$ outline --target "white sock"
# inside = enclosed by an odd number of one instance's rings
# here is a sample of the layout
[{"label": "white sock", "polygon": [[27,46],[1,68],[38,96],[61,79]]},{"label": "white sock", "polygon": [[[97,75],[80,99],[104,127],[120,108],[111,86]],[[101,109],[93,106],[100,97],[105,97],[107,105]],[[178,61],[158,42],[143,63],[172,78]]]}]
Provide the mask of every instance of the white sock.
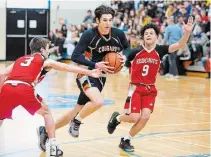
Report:
[{"label": "white sock", "polygon": [[120,115],[116,117],[116,119],[119,123],[120,122]]},{"label": "white sock", "polygon": [[79,114],[74,118],[77,120],[81,122],[82,120],[82,119]]},{"label": "white sock", "polygon": [[126,139],[131,140],[132,138],[132,137],[129,133],[129,135],[124,137],[124,140],[128,140]]},{"label": "white sock", "polygon": [[56,143],[56,138],[49,138],[49,142],[51,146],[54,145],[55,147]]}]

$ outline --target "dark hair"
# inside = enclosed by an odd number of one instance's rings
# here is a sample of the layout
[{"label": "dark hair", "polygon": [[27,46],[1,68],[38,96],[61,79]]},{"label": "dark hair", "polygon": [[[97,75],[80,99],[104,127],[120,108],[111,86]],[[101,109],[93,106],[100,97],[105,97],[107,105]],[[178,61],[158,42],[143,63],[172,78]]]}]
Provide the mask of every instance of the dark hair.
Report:
[{"label": "dark hair", "polygon": [[30,49],[32,53],[40,52],[41,47],[42,48],[46,49],[47,44],[49,44],[50,43],[48,39],[42,38],[36,37],[38,38],[35,38],[31,39],[30,43],[29,44]]},{"label": "dark hair", "polygon": [[115,13],[115,12],[111,7],[103,5],[102,5],[98,7],[97,7],[94,12],[95,14],[95,19],[94,17],[95,22],[97,18],[98,19],[100,20],[101,16],[104,14],[111,14],[113,18]]},{"label": "dark hair", "polygon": [[151,28],[152,30],[153,28],[157,36],[160,34],[160,30],[157,24],[153,23],[150,23],[146,25],[141,29],[140,34],[141,32],[141,35],[142,39],[146,30]]}]

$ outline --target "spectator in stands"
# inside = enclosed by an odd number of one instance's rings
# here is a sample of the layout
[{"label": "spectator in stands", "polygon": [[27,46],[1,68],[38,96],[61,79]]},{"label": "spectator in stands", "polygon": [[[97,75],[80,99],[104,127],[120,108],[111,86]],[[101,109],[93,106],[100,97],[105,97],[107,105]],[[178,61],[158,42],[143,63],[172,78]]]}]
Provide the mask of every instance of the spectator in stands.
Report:
[{"label": "spectator in stands", "polygon": [[173,13],[174,9],[173,4],[169,4],[165,14],[166,17],[169,17],[173,15]]},{"label": "spectator in stands", "polygon": [[192,11],[192,4],[188,1],[184,1],[184,6],[186,9],[188,15],[190,15]]},{"label": "spectator in stands", "polygon": [[90,10],[87,11],[87,15],[84,19],[83,22],[86,24],[92,24],[93,22],[93,18],[92,11]]},{"label": "spectator in stands", "polygon": [[118,9],[118,4],[116,0],[111,0],[111,5],[110,3],[112,10],[113,8],[116,12]]},{"label": "spectator in stands", "polygon": [[204,32],[202,32],[202,30],[200,26],[198,28],[197,26],[196,34],[195,32],[194,37],[191,42],[191,46],[192,50],[191,48],[192,56],[192,61],[193,63],[195,59],[200,60],[203,55],[203,46],[205,46],[205,45],[208,40],[208,38]]},{"label": "spectator in stands", "polygon": [[63,36],[63,32],[62,31],[58,31],[57,34],[57,39],[55,45],[57,49],[57,54],[58,56],[62,56],[64,53],[64,48],[65,38]]},{"label": "spectator in stands", "polygon": [[201,21],[206,24],[209,20],[207,14],[206,16],[206,11],[207,10],[203,9],[201,11]]},{"label": "spectator in stands", "polygon": [[[164,41],[166,44],[167,42],[169,46],[170,45],[174,43],[176,43],[181,39],[182,35],[182,31],[180,27],[176,24],[174,24],[174,17],[172,16],[170,17],[168,17],[167,21],[168,25],[165,30],[164,37]],[[168,58],[169,62],[169,73],[170,74],[166,75],[172,78],[178,78],[178,71],[176,61],[177,54],[175,53],[171,53]]]},{"label": "spectator in stands", "polygon": [[183,5],[180,9],[180,16],[181,14],[184,18],[184,21],[187,22],[189,16],[185,7]]},{"label": "spectator in stands", "polygon": [[75,48],[75,47],[77,44],[79,40],[79,32],[78,31],[74,31],[73,33],[72,31],[72,35],[71,38],[68,38],[68,36],[65,40],[64,47],[67,48],[67,56],[70,58],[72,55],[73,51]]},{"label": "spectator in stands", "polygon": [[149,3],[147,6],[147,15],[151,17],[151,18],[155,18],[156,16],[156,9],[155,11],[156,7],[155,7],[151,4]]},{"label": "spectator in stands", "polygon": [[203,56],[201,60],[203,66],[205,70],[206,73],[207,71],[208,77],[206,78],[210,79],[210,68],[211,70],[210,66],[211,62],[210,64],[211,61],[210,56],[210,41],[209,44],[208,42],[206,46],[208,47],[208,48],[207,52],[204,58]]},{"label": "spectator in stands", "polygon": [[202,28],[203,31],[203,25],[201,21],[201,16],[200,15],[196,15],[195,18],[194,23],[195,21],[195,25],[193,29],[193,34],[196,35],[198,28],[198,27]]},{"label": "spectator in stands", "polygon": [[209,39],[210,41],[210,23],[211,15],[209,15],[208,21],[205,25],[205,31],[204,31]]},{"label": "spectator in stands", "polygon": [[66,38],[67,36],[67,27],[64,23],[61,28],[61,32],[63,33],[63,37]]},{"label": "spectator in stands", "polygon": [[80,24],[77,26],[77,29],[79,33],[79,37],[81,37],[81,36],[85,29],[84,30],[84,25]]},{"label": "spectator in stands", "polygon": [[48,38],[50,42],[51,40],[51,44],[49,48],[51,48],[55,46],[56,40],[56,36],[53,31],[50,31],[48,35]]},{"label": "spectator in stands", "polygon": [[152,18],[147,15],[145,10],[144,9],[141,13],[140,21],[142,25],[145,25],[151,22],[152,20]]},{"label": "spectator in stands", "polygon": [[54,32],[52,31],[50,31],[48,37],[48,38],[51,42],[50,46],[49,47],[49,52],[50,56],[49,57],[50,59],[57,60],[57,55],[58,57],[57,52],[57,48],[55,46],[57,38]]}]

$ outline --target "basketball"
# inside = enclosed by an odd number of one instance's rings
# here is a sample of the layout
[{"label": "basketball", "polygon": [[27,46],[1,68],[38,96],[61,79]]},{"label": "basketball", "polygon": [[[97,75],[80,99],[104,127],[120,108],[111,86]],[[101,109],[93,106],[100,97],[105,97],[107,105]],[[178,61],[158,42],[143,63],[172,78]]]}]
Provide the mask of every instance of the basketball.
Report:
[{"label": "basketball", "polygon": [[107,54],[106,54],[103,59],[103,61],[108,62],[109,62],[108,66],[114,67],[114,73],[118,73],[122,68],[122,67],[119,56],[121,56],[115,52],[111,52]]}]

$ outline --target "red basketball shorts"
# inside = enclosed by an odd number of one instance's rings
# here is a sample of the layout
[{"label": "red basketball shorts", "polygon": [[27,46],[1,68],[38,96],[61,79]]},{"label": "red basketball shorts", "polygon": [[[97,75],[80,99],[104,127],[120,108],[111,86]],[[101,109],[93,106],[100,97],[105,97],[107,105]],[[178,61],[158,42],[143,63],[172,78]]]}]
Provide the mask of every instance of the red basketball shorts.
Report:
[{"label": "red basketball shorts", "polygon": [[38,95],[36,95],[33,87],[29,85],[25,84],[20,84],[22,83],[15,85],[15,86],[9,83],[5,84],[4,84],[1,90],[0,97],[0,120],[7,119],[5,118],[11,119],[12,117],[12,113],[13,109],[20,105],[26,109],[31,115],[34,115],[36,111],[40,109],[42,105],[41,106],[42,98]]},{"label": "red basketball shorts", "polygon": [[157,91],[154,85],[150,86],[140,85],[133,85],[131,84],[129,88],[128,96],[124,107],[125,111],[126,114],[135,113],[140,113],[140,112],[143,108],[147,108],[151,110],[153,112],[154,107],[155,103],[155,100],[157,95]]}]

